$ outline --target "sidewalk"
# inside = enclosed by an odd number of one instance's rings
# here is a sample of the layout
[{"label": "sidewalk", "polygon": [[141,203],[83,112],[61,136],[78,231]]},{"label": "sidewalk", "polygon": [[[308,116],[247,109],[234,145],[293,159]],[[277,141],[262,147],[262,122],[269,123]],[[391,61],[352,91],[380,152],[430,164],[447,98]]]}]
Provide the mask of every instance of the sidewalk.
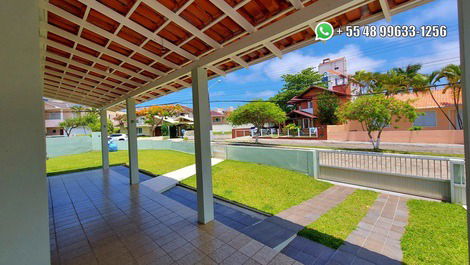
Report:
[{"label": "sidewalk", "polygon": [[[312,147],[320,148],[323,147],[332,148],[365,149],[371,149],[371,143],[367,142],[343,141],[321,140],[308,140],[286,139],[259,139],[260,144],[273,145],[286,145]],[[464,145],[448,144],[435,144],[413,143],[397,143],[383,142],[379,145],[381,149],[408,152],[425,152],[441,154],[464,154]],[[253,143],[256,141],[249,137],[241,137],[237,138],[231,139],[225,141],[226,144],[248,144]]]},{"label": "sidewalk", "polygon": [[[192,176],[196,174],[196,168],[194,163],[193,165],[182,168],[165,174],[149,180],[140,183],[140,185],[146,186],[152,190],[160,193],[165,191],[175,186],[180,181]],[[211,160],[212,167],[213,166],[223,161],[223,159],[213,158]]]}]

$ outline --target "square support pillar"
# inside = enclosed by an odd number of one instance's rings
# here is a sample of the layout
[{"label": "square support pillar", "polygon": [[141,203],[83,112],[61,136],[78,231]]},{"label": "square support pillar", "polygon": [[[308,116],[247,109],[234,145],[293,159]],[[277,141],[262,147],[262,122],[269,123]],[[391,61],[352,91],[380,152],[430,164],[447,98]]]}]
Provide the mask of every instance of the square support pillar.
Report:
[{"label": "square support pillar", "polygon": [[104,109],[100,111],[101,134],[101,143],[102,163],[102,168],[106,170],[107,169],[109,169],[109,159],[108,138],[108,134],[107,117],[107,113],[106,109]]},{"label": "square support pillar", "polygon": [[0,152],[0,264],[17,265],[31,264],[38,265],[50,265],[49,219],[48,208],[48,187],[46,175],[46,147],[43,92],[40,59],[40,33],[39,29],[40,13],[45,17],[45,12],[40,12],[39,1],[2,0],[0,10],[0,33],[1,37],[0,54],[0,120],[1,124],[0,136],[2,140]]},{"label": "square support pillar", "polygon": [[129,164],[129,168],[130,184],[138,184],[139,182],[138,154],[137,138],[136,117],[135,99],[130,98],[126,100],[126,106],[128,130],[128,146]]},{"label": "square support pillar", "polygon": [[198,223],[206,224],[214,219],[214,206],[212,186],[211,161],[211,149],[210,134],[211,126],[209,98],[207,75],[206,69],[200,67],[192,69],[192,92],[194,115],[195,139],[196,166],[197,186]]},{"label": "square support pillar", "polygon": [[[465,164],[466,180],[470,180],[470,170],[469,166],[470,150],[470,93],[467,84],[470,84],[470,16],[467,15],[470,13],[470,1],[466,0],[458,0],[459,33],[460,45],[460,63],[462,70],[461,82],[463,94],[462,98],[463,104],[464,141],[465,155],[467,159]],[[470,202],[470,186],[468,181],[465,181],[466,185],[466,203]],[[470,233],[470,212],[467,210],[467,233]],[[468,241],[469,249],[470,250],[470,241]],[[469,260],[470,258],[470,252],[469,253]]]}]

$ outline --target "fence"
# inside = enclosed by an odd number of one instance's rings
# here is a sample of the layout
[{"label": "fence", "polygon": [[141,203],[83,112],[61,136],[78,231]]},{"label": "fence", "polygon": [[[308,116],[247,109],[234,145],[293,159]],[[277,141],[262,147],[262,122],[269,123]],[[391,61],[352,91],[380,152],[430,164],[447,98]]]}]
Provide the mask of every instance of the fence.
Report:
[{"label": "fence", "polygon": [[405,155],[387,154],[383,154],[368,152],[361,152],[329,150],[318,150],[318,155],[320,170],[319,179],[330,180],[398,192],[448,201],[460,203],[464,202],[463,198],[465,193],[461,183],[464,178],[463,169],[464,160],[462,160],[440,157]]},{"label": "fence", "polygon": [[382,173],[397,174],[412,176],[450,180],[449,167],[450,158],[424,156],[389,154],[369,152],[339,151],[340,150],[321,150],[320,153],[320,165],[322,166],[348,168]]},{"label": "fence", "polygon": [[[212,153],[213,157],[256,163],[265,164],[297,171],[304,173],[319,179],[341,182],[420,196],[466,204],[465,195],[465,186],[464,163],[463,159],[455,159],[439,157],[389,154],[333,150],[303,149],[294,149],[212,144]],[[47,138],[47,148],[49,157],[93,151],[101,148],[99,134],[93,136],[52,138]],[[194,153],[194,142],[182,142],[143,140],[138,140],[138,149],[174,150],[189,153]],[[127,141],[118,141],[118,150],[128,150]]]}]

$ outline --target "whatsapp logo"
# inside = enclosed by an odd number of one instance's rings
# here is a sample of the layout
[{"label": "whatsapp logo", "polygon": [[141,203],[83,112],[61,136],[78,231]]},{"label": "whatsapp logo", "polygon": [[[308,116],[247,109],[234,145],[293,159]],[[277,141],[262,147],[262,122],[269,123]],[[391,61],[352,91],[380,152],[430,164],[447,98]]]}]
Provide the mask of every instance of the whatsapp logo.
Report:
[{"label": "whatsapp logo", "polygon": [[320,40],[325,41],[331,39],[334,34],[334,29],[332,25],[330,23],[326,22],[321,22],[316,25],[315,30],[316,37],[315,40]]}]

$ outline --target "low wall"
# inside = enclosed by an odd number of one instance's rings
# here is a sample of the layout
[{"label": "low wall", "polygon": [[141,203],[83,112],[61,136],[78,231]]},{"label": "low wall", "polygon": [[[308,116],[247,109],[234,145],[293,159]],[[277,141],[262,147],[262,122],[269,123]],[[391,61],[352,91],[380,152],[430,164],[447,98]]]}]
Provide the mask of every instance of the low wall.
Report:
[{"label": "low wall", "polygon": [[283,149],[258,147],[236,146],[226,146],[226,158],[232,160],[272,165],[278,167],[301,172],[314,176],[314,164],[316,160],[314,157],[314,151],[309,150],[305,150]]},{"label": "low wall", "polygon": [[377,172],[371,172],[347,168],[324,166],[320,166],[320,179],[333,181],[357,185],[408,194],[446,201],[450,201],[451,197],[450,182],[449,180],[407,176],[397,174]]},{"label": "low wall", "polygon": [[47,155],[49,158],[53,157],[67,155],[76,154],[93,151],[92,141],[92,137],[88,136],[75,136],[73,137],[46,137],[46,147]]},{"label": "low wall", "polygon": [[[418,131],[383,131],[381,137],[381,142],[390,142],[413,143],[449,144],[464,144],[463,135],[463,130],[420,130]],[[366,131],[346,131],[341,129],[340,125],[335,125],[333,126],[328,126],[328,140],[349,141],[369,142],[369,138]]]}]

